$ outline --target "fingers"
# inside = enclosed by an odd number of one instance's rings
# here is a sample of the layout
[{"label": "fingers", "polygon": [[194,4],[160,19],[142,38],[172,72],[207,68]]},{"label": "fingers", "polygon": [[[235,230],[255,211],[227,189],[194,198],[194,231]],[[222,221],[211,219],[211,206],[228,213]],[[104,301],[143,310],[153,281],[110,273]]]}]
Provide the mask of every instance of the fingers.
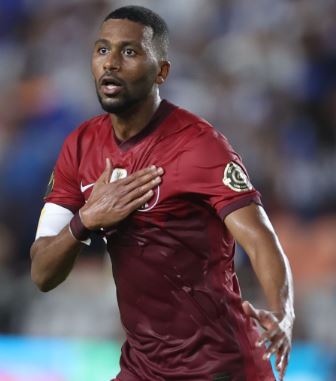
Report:
[{"label": "fingers", "polygon": [[[148,201],[149,201],[154,194],[153,188],[157,187],[161,182],[161,177],[159,176],[163,174],[163,169],[159,167],[152,166],[152,167],[137,172],[130,176],[131,179],[119,183],[124,187],[124,197],[120,200],[122,204],[127,208],[127,214],[131,213],[142,206]],[[126,182],[126,185],[123,184]]]},{"label": "fingers", "polygon": [[[134,187],[134,183],[138,184],[137,185],[134,189],[130,191],[127,188],[127,192],[122,200],[123,201],[125,205],[130,204],[128,205],[132,210],[134,206],[134,205],[138,205],[137,200],[142,201],[142,197],[146,195],[147,193],[152,195],[153,197],[154,192],[148,192],[157,186],[161,183],[161,178],[162,177],[158,176],[148,181],[149,180],[143,178],[133,182],[130,186]],[[142,206],[145,202],[149,200],[150,199],[146,199],[146,201],[142,204],[139,205]],[[135,203],[132,202],[135,201]]]},{"label": "fingers", "polygon": [[283,348],[281,348],[280,352],[278,352],[276,360],[276,368],[279,373],[279,377],[280,381],[282,381],[283,380],[287,369],[289,358],[290,349],[288,345],[284,345]]},{"label": "fingers", "polygon": [[127,186],[124,188],[129,192],[138,187],[152,180],[156,177],[158,176],[162,176],[164,172],[162,168],[161,167],[157,167],[153,165],[153,166],[140,170],[127,177],[123,179],[119,180],[119,184]]},{"label": "fingers", "polygon": [[270,342],[275,339],[275,338],[280,332],[278,328],[277,328],[270,330],[266,330],[259,338],[256,344],[256,346],[260,347],[268,342]]},{"label": "fingers", "polygon": [[110,177],[111,179],[112,171],[112,166],[111,162],[109,158],[106,158],[106,165],[104,170],[101,175],[96,182],[97,185],[97,183],[101,183],[105,184],[109,183]]},{"label": "fingers", "polygon": [[273,353],[278,353],[278,352],[282,346],[283,348],[285,338],[281,334],[280,330],[273,330],[269,335],[265,335],[265,338],[262,340],[258,340],[258,345],[260,342],[260,346],[268,342],[270,343],[263,357],[263,359],[269,359]]},{"label": "fingers", "polygon": [[279,379],[282,381],[284,377],[288,364],[291,345],[292,320],[290,320],[288,324],[284,324],[288,321],[285,319],[279,320],[275,313],[265,310],[255,308],[251,303],[245,301],[241,304],[246,315],[256,320],[265,330],[256,343],[256,346],[260,347],[268,343],[270,343],[263,356],[263,360],[268,360],[272,354],[276,354],[276,368],[279,373]]},{"label": "fingers", "polygon": [[147,192],[142,196],[135,199],[128,203],[127,207],[130,213],[138,209],[142,206],[148,201],[149,201],[154,194],[154,190],[150,190]]},{"label": "fingers", "polygon": [[246,315],[247,315],[252,318],[257,319],[258,319],[258,313],[257,311],[251,303],[247,301],[244,301],[242,304],[243,309]]},{"label": "fingers", "polygon": [[[161,182],[161,176],[163,173],[163,169],[159,167],[151,166],[151,167],[138,171],[131,175],[127,178],[121,179],[114,182],[110,185],[115,188],[118,193],[120,197],[120,206],[128,206],[129,203],[139,199],[139,202],[141,202],[143,196],[150,190],[158,186]],[[148,201],[147,197],[145,201]]]},{"label": "fingers", "polygon": [[[275,329],[277,327],[278,321],[274,314],[272,312],[261,309],[257,309],[250,303],[246,301],[245,300],[242,304],[243,309],[246,314],[247,315],[252,318],[256,320],[262,327],[268,331]],[[267,339],[267,337],[266,340],[262,340],[264,341],[268,340]]]},{"label": "fingers", "polygon": [[110,183],[112,168],[111,161],[107,159],[105,169],[96,183],[90,196],[85,206],[90,212],[90,222],[86,225],[91,227],[91,230],[113,226],[123,220],[134,211],[148,202],[154,194],[153,188],[159,185],[161,181],[161,176],[164,172],[162,168],[157,168],[155,165],[136,172],[128,177],[114,181]]},{"label": "fingers", "polygon": [[281,334],[281,330],[278,330],[278,333],[273,335],[273,337],[269,340],[270,344],[265,353],[263,357],[264,360],[269,360],[272,354],[276,354],[276,369],[279,374],[279,380],[282,381],[284,378],[288,364],[290,350],[290,346],[285,335]]},{"label": "fingers", "polygon": [[263,357],[264,360],[268,360],[271,356],[271,355],[276,354],[276,368],[279,373],[279,379],[283,380],[288,364],[289,356],[291,345],[290,335],[286,331],[281,328],[281,325],[276,317],[273,316],[273,322],[272,324],[273,328],[265,331],[261,336],[257,343],[258,346],[261,346],[269,342],[269,345]]}]

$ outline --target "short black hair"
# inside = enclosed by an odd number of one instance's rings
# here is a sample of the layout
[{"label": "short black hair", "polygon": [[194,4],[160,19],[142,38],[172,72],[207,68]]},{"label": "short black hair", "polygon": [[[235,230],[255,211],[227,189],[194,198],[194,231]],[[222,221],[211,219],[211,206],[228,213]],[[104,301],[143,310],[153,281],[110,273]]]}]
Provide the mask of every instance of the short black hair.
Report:
[{"label": "short black hair", "polygon": [[125,6],[117,9],[108,14],[104,20],[104,22],[110,19],[125,19],[142,24],[151,28],[153,32],[153,40],[157,40],[157,47],[159,51],[160,58],[165,59],[167,58],[169,42],[169,32],[168,27],[166,23],[161,16],[149,9],[141,6]]}]

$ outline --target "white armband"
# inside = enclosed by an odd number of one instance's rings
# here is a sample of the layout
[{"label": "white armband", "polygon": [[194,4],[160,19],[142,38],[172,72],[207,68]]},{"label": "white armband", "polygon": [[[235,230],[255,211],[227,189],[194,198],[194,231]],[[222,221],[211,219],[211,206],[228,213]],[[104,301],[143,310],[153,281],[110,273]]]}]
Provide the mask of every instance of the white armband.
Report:
[{"label": "white armband", "polygon": [[[59,205],[52,203],[46,203],[42,209],[37,229],[35,240],[41,237],[54,236],[58,234],[71,220],[74,215],[71,211]],[[86,245],[90,245],[91,239],[86,240],[81,242],[85,243]]]}]

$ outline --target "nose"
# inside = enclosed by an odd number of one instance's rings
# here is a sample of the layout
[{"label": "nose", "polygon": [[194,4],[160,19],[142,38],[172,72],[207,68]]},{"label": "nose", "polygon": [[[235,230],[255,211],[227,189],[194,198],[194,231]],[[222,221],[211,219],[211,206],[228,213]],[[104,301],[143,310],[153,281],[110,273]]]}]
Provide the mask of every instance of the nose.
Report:
[{"label": "nose", "polygon": [[104,70],[107,71],[119,71],[120,69],[120,56],[118,53],[110,52],[110,54],[108,54],[104,63]]}]

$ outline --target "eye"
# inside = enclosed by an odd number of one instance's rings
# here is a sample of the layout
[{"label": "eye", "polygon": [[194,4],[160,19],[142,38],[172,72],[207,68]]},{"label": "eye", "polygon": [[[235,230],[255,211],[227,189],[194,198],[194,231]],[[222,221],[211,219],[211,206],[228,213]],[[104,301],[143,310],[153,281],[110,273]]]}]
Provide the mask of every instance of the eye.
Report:
[{"label": "eye", "polygon": [[108,53],[108,49],[104,47],[101,47],[97,49],[97,52],[101,55],[106,55]]},{"label": "eye", "polygon": [[136,53],[134,49],[129,48],[125,48],[123,52],[125,55],[130,57],[136,55]]}]

